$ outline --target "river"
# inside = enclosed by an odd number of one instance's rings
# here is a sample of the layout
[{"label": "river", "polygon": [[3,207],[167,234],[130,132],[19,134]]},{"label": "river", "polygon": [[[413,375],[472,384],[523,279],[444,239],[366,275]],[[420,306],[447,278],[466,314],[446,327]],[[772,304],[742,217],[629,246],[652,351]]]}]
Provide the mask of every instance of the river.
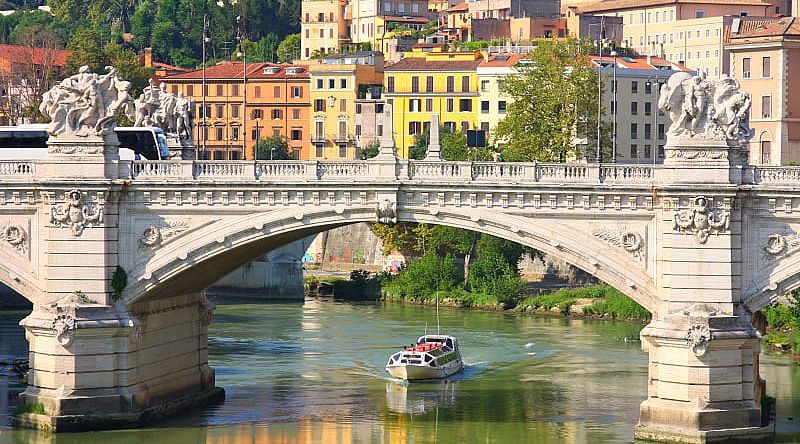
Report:
[{"label": "river", "polygon": [[[425,329],[435,330],[435,311],[426,307],[346,303],[311,300],[301,304],[218,303],[209,331],[209,361],[216,370],[216,382],[227,390],[226,402],[177,417],[147,429],[60,435],[9,429],[9,416],[14,412],[14,394],[25,387],[0,373],[0,443],[76,444],[90,442],[116,444],[141,443],[427,443],[518,442],[555,443],[612,443],[632,441],[639,403],[646,397],[647,357],[636,340],[642,325],[594,320],[572,320],[444,308],[440,311],[443,330],[459,338],[467,369],[449,381],[404,385],[390,379],[382,368],[391,353],[415,340]],[[765,355],[761,363],[769,394],[777,398],[778,441],[800,442],[800,403],[800,368],[784,357]],[[24,312],[0,312],[0,361],[26,358],[24,331],[17,324]]]}]

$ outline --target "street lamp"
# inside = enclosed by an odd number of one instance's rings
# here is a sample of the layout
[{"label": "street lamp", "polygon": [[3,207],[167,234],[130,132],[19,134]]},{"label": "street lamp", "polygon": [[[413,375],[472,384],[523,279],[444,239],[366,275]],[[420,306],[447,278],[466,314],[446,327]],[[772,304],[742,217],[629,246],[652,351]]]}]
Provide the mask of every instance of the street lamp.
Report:
[{"label": "street lamp", "polygon": [[613,58],[613,77],[612,81],[613,89],[613,107],[614,111],[613,115],[612,134],[612,163],[616,163],[617,155],[617,115],[619,111],[617,100],[617,90],[618,88],[616,76],[617,68],[617,61],[616,63],[617,52],[613,49],[610,54]]},{"label": "street lamp", "polygon": [[656,163],[658,148],[658,127],[657,118],[659,111],[658,104],[660,92],[660,86],[658,74],[654,73],[645,83],[645,86],[651,88],[651,93],[654,86],[655,88],[655,94],[654,109],[651,109],[653,117],[653,126],[651,132],[653,142],[652,144],[651,153],[654,166]]}]

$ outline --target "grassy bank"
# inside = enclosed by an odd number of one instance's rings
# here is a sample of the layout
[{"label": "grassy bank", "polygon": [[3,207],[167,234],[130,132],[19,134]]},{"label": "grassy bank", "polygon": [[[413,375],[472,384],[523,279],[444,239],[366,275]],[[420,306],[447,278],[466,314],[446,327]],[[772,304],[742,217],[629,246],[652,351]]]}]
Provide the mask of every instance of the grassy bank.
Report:
[{"label": "grassy bank", "polygon": [[767,349],[775,351],[790,353],[795,356],[800,356],[800,296],[796,290],[789,297],[789,304],[785,305],[776,304],[767,307],[762,310],[766,318],[767,329],[767,333],[764,338]]},{"label": "grassy bank", "polygon": [[572,289],[561,289],[554,292],[540,295],[529,296],[519,302],[518,306],[520,310],[551,314],[556,313],[564,315],[580,315],[615,319],[642,320],[650,319],[651,315],[646,309],[614,288],[607,285],[594,285],[585,287]]}]

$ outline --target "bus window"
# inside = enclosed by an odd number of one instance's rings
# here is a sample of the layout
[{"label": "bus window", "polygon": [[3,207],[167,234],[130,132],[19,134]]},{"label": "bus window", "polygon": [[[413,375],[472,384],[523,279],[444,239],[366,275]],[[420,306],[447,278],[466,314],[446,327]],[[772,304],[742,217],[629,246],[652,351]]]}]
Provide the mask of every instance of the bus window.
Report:
[{"label": "bus window", "polygon": [[126,129],[116,131],[120,143],[120,147],[131,149],[137,156],[146,160],[160,160],[159,149],[156,144],[157,142],[153,136],[153,132],[149,130],[131,131]]}]

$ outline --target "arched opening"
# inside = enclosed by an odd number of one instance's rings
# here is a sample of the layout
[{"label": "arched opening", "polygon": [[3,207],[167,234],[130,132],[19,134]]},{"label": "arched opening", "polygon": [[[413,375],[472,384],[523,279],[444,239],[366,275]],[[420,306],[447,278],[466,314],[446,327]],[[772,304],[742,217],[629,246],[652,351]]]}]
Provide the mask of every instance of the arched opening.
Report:
[{"label": "arched opening", "polygon": [[757,163],[764,165],[770,165],[779,157],[778,153],[773,153],[773,138],[771,132],[764,130],[759,136],[758,141],[758,145],[755,152],[758,153]]},{"label": "arched opening", "polygon": [[[289,242],[339,226],[374,220],[374,208],[349,210],[322,209],[309,214],[283,211],[253,217],[233,223],[213,224],[193,234],[179,245],[158,251],[146,264],[141,264],[129,273],[133,284],[124,293],[124,299],[130,303],[172,296],[183,293],[201,291],[235,269],[261,255]],[[405,222],[422,222],[434,225],[445,225],[492,235],[530,247],[561,259],[593,275],[617,289],[657,316],[661,302],[656,295],[655,287],[649,275],[631,256],[608,248],[597,239],[581,238],[567,228],[544,226],[524,217],[484,215],[480,218],[468,212],[426,212],[400,211],[397,220]]]},{"label": "arched opening", "polygon": [[28,346],[24,330],[19,324],[20,320],[30,313],[32,307],[32,303],[7,285],[0,282],[0,428],[8,427],[11,422],[11,416],[14,412],[17,401],[17,397],[26,387],[26,373],[28,366]]}]

